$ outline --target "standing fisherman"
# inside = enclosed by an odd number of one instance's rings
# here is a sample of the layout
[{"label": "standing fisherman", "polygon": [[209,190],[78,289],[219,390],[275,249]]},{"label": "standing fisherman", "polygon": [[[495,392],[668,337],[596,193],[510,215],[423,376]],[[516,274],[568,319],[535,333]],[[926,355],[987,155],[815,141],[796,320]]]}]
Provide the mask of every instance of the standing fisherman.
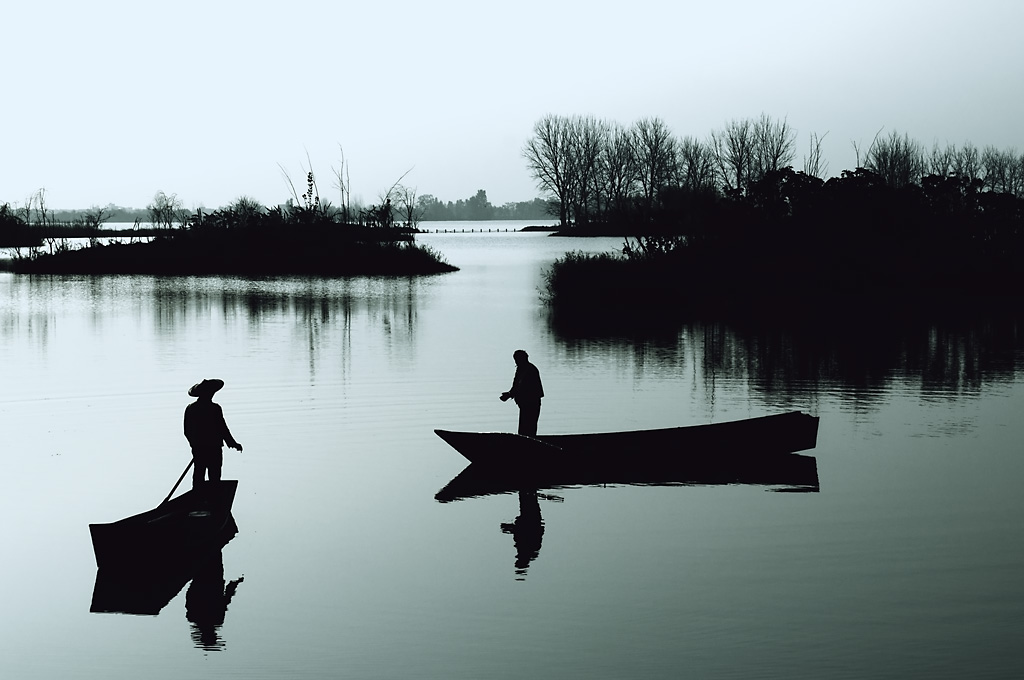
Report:
[{"label": "standing fisherman", "polygon": [[510,398],[514,399],[519,408],[519,420],[518,435],[536,436],[541,404],[541,400],[544,395],[539,371],[536,366],[529,362],[527,352],[520,349],[513,352],[513,358],[517,366],[512,386],[509,391],[500,394],[501,401],[506,401]]},{"label": "standing fisherman", "polygon": [[189,395],[197,400],[186,407],[184,415],[184,433],[191,446],[194,464],[193,479],[193,488],[197,488],[203,481],[208,470],[210,481],[220,481],[223,458],[222,449],[223,443],[241,452],[243,448],[232,436],[227,426],[221,406],[212,400],[214,394],[224,386],[224,381],[217,379],[205,379],[188,390]]}]

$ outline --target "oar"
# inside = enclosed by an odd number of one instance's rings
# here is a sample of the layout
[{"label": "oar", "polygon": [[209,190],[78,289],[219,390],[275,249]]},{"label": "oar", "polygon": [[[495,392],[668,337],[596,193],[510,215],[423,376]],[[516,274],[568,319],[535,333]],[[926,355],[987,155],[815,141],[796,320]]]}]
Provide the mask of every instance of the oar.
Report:
[{"label": "oar", "polygon": [[183,472],[165,499],[162,501],[161,505],[168,502],[173,494],[176,490],[194,463],[194,459],[191,459]]}]

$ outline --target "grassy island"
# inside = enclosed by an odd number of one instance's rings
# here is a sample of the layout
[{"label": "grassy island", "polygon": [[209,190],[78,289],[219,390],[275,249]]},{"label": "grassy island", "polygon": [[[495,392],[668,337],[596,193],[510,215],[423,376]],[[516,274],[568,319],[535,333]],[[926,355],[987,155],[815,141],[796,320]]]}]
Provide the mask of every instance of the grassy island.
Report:
[{"label": "grassy island", "polygon": [[414,275],[443,273],[458,270],[430,248],[415,244],[414,229],[396,224],[385,207],[363,212],[355,220],[345,220],[341,212],[320,207],[319,202],[301,206],[288,205],[266,209],[247,199],[241,199],[232,206],[209,213],[184,214],[176,227],[169,218],[164,228],[126,237],[100,239],[101,231],[90,231],[88,245],[72,248],[66,238],[49,237],[50,253],[32,247],[26,255],[17,254],[10,267],[17,273],[82,274],[239,275],[311,275],[334,276],[361,275]]}]

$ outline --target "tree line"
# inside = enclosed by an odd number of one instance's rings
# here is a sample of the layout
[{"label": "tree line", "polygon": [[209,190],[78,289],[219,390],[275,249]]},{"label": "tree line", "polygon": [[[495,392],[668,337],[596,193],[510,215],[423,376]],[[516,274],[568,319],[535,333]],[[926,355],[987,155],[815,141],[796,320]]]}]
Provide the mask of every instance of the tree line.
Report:
[{"label": "tree line", "polygon": [[585,117],[548,117],[539,121],[523,152],[540,185],[556,199],[566,233],[608,233],[626,236],[621,254],[596,256],[569,253],[548,271],[546,293],[559,309],[639,309],[647,301],[661,309],[674,307],[721,309],[744,301],[774,309],[799,297],[819,303],[852,296],[877,301],[947,301],[962,295],[1005,300],[1019,298],[1024,264],[1024,155],[970,145],[926,148],[903,133],[877,137],[865,151],[858,149],[858,167],[826,180],[817,137],[801,171],[793,169],[795,135],[786,122],[766,118],[733,122],[704,140],[674,138],[661,120],[645,119],[628,129]]},{"label": "tree line", "polygon": [[[628,126],[594,117],[548,115],[537,121],[521,152],[540,190],[549,198],[562,228],[584,230],[611,229],[617,233],[642,233],[686,220],[694,210],[710,201],[742,198],[768,174],[794,167],[797,133],[785,119],[776,119],[763,114],[758,118],[733,120],[702,138],[675,135],[661,118],[643,118]],[[926,147],[905,134],[893,133],[876,137],[865,151],[855,146],[858,167],[876,174],[887,187],[921,186],[926,177],[955,178],[986,191],[1024,197],[1024,155],[990,146],[980,149],[970,144]],[[823,135],[812,133],[800,173],[810,178],[826,180],[828,169],[822,150]]]},{"label": "tree line", "polygon": [[445,202],[428,193],[418,197],[417,205],[422,221],[476,221],[499,220],[538,220],[550,218],[550,202],[540,198],[521,202],[508,202],[499,206],[492,205],[488,199],[485,190],[480,189],[471,198]]}]

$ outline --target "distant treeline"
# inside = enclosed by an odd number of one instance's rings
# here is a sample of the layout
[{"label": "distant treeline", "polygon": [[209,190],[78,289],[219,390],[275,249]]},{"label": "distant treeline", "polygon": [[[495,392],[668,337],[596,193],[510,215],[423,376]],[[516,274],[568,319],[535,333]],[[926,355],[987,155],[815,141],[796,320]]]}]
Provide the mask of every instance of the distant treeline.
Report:
[{"label": "distant treeline", "polygon": [[[551,219],[553,210],[557,211],[551,202],[540,198],[519,202],[508,202],[499,206],[492,205],[487,198],[485,190],[480,189],[473,197],[445,202],[429,194],[415,197],[419,220],[440,221],[527,220]],[[159,206],[162,192],[158,192],[153,204],[143,208],[130,208],[109,204],[105,206],[80,209],[46,209],[44,218],[40,214],[35,195],[23,208],[14,208],[7,204],[5,216],[30,224],[55,223],[64,225],[77,224],[91,224],[108,222],[121,223],[148,222],[152,221],[154,206]],[[354,211],[358,212],[360,205]]]},{"label": "distant treeline", "polygon": [[551,219],[553,210],[557,211],[552,202],[538,198],[531,201],[519,202],[509,202],[499,206],[492,205],[487,198],[486,191],[481,189],[471,198],[445,202],[428,193],[417,198],[417,207],[420,212],[420,219],[427,221],[474,221],[497,220],[534,220]]}]

